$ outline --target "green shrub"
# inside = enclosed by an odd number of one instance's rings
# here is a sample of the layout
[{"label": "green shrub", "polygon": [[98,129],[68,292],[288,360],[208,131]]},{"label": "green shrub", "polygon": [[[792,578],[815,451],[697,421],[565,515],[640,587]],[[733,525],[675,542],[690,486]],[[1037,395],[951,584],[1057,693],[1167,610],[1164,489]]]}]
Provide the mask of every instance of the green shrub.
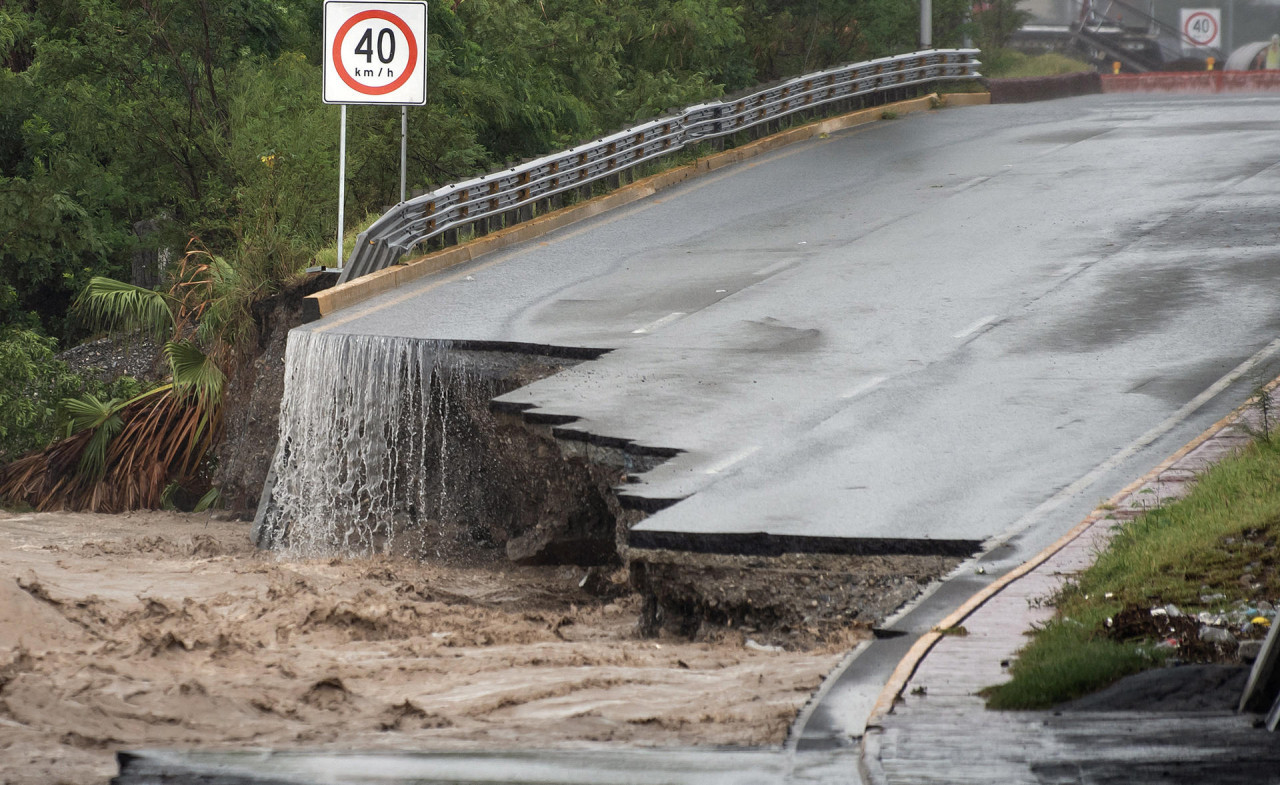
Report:
[{"label": "green shrub", "polygon": [[1094,69],[1090,65],[1058,53],[1048,53],[1040,55],[1030,55],[1010,49],[992,48],[984,48],[981,55],[982,65],[981,70],[984,75],[991,78],[1040,77],[1090,71]]},{"label": "green shrub", "polygon": [[29,330],[11,328],[0,332],[0,463],[29,451],[45,446],[55,433],[57,405],[62,398],[79,392],[82,385],[81,379],[54,357],[54,341]]},{"label": "green shrub", "polygon": [[59,432],[58,404],[64,398],[86,394],[110,397],[131,397],[141,391],[141,384],[128,376],[109,384],[76,373],[55,357],[56,341],[31,330],[7,328],[0,330],[0,465],[27,452],[45,447]]}]

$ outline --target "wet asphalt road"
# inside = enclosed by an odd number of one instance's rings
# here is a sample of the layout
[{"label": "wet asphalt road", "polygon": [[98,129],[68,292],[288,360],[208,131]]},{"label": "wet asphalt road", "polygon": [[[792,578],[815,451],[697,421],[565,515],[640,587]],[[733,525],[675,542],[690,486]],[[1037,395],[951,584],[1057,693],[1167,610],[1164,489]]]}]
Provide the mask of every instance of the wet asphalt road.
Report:
[{"label": "wet asphalt road", "polygon": [[[580,418],[570,429],[684,452],[626,487],[627,494],[651,500],[682,500],[636,527],[641,532],[822,536],[965,552],[1041,523],[1046,543],[1091,507],[1233,406],[1272,368],[1266,363],[1193,413],[1178,409],[1280,335],[1275,215],[1280,214],[1280,97],[1158,98],[1095,96],[1047,103],[980,107],[907,116],[791,147],[519,248],[423,281],[311,325],[314,330],[614,349],[608,355],[512,393],[505,399]],[[1167,432],[1134,445],[1162,422]]]},{"label": "wet asphalt road", "polygon": [[[928,550],[954,544],[984,552],[884,626],[890,635],[861,649],[799,725],[790,751],[744,761],[700,751],[663,782],[858,782],[855,741],[877,692],[912,641],[973,593],[1053,541],[1095,506],[1243,401],[1254,386],[1280,373],[1280,145],[1280,96],[1238,97],[1094,96],[1046,103],[971,108],[914,115],[787,148],[508,252],[435,276],[310,325],[305,329],[612,349],[608,355],[512,393],[506,399],[580,419],[567,428],[685,451],[626,489],[639,497],[682,500],[642,522],[643,531],[838,537]],[[537,775],[500,757],[467,764],[494,766],[494,780],[575,782],[580,765],[594,781],[649,781],[609,767],[633,768],[624,752],[585,762],[531,754],[550,769]]]}]

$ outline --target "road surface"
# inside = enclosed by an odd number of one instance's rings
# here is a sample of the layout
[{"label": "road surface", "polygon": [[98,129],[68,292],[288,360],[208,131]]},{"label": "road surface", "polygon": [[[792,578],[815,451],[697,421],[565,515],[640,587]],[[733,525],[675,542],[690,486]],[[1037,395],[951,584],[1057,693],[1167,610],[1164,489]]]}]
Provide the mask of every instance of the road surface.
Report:
[{"label": "road surface", "polygon": [[[611,349],[608,354],[505,396],[538,412],[579,418],[565,429],[682,452],[624,489],[627,496],[659,509],[632,533],[639,545],[671,535],[768,535],[848,539],[872,549],[971,552],[1044,523],[1043,542],[1239,401],[1268,373],[1269,343],[1280,335],[1275,220],[1280,195],[1275,97],[1165,98],[1094,96],[1062,101],[929,112],[874,124],[791,147],[510,251],[423,280],[308,326],[323,331]],[[1231,389],[1186,412],[1186,404],[1261,351]]]}]

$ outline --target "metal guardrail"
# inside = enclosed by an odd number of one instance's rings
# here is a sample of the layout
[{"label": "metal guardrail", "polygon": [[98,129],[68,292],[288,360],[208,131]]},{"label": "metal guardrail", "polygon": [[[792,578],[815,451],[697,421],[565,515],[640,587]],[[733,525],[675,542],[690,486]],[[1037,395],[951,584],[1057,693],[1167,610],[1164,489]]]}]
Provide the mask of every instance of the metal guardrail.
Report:
[{"label": "metal guardrail", "polygon": [[519,166],[443,187],[395,206],[361,233],[340,275],[340,283],[383,269],[424,241],[470,226],[487,233],[496,218],[504,227],[532,217],[534,204],[587,186],[694,144],[719,139],[776,120],[844,100],[889,92],[914,85],[980,77],[976,49],[922,51],[843,66],[798,77],[741,98],[692,106],[677,115],[658,119],[574,148],[530,161]]}]

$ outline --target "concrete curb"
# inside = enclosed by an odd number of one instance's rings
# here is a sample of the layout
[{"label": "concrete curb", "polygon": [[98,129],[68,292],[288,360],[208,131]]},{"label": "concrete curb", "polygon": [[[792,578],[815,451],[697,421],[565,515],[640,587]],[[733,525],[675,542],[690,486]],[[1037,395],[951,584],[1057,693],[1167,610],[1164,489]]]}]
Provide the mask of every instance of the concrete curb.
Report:
[{"label": "concrete curb", "polygon": [[[1252,397],[1197,436],[1140,478],[1132,482],[1097,508],[1059,539],[1036,555],[969,598],[958,609],[938,623],[935,629],[946,629],[959,626],[985,603],[1048,560],[1084,533],[1097,522],[1106,518],[1109,508],[1120,506],[1125,499],[1144,485],[1153,481],[1188,454],[1239,420],[1257,398]],[[867,756],[866,738],[872,735],[885,715],[889,712],[924,658],[943,636],[940,632],[931,631],[920,637],[898,664],[879,696],[867,720],[867,734],[864,738],[863,755]],[[1280,386],[1280,376],[1262,388],[1266,394]],[[877,768],[864,759],[863,768],[874,773]]]},{"label": "concrete curb", "polygon": [[648,177],[586,202],[557,210],[535,219],[459,245],[418,257],[402,265],[395,265],[307,297],[303,304],[303,320],[314,321],[420,278],[470,261],[513,245],[542,237],[553,231],[622,207],[689,180],[789,145],[841,130],[875,122],[886,112],[904,115],[940,107],[961,107],[990,104],[988,93],[959,93],[938,95],[933,93],[919,98],[856,111],[786,130],[737,148],[712,155],[690,164]]},{"label": "concrete curb", "polygon": [[940,95],[941,108],[953,108],[991,105],[991,96],[989,92],[979,92],[977,93],[945,93]]}]

